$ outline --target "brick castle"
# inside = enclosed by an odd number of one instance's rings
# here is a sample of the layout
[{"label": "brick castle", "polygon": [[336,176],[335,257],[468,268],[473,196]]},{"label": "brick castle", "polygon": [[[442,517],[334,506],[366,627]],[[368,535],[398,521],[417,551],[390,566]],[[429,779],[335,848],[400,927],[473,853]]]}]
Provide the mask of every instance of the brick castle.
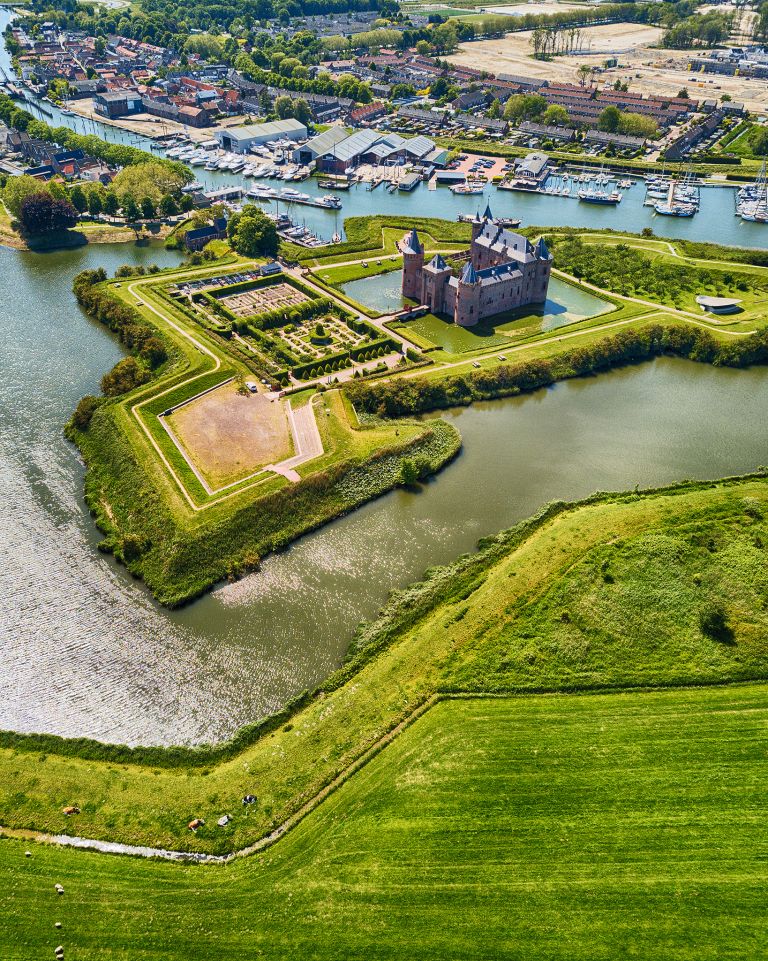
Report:
[{"label": "brick castle", "polygon": [[400,246],[403,257],[402,295],[428,308],[434,313],[452,316],[457,325],[471,328],[487,317],[525,306],[545,303],[553,259],[542,238],[534,246],[526,237],[495,224],[489,206],[482,217],[478,215],[472,223],[472,238],[469,259],[458,277],[438,253],[428,264],[424,264],[424,251],[415,228],[406,236]]}]

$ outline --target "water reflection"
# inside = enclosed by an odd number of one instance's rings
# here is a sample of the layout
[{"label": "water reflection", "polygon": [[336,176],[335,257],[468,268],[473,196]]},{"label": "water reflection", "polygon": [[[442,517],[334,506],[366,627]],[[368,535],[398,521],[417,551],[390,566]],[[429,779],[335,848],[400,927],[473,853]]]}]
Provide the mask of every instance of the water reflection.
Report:
[{"label": "water reflection", "polygon": [[685,476],[713,476],[750,469],[768,461],[766,445],[767,372],[721,370],[667,360],[553,388],[530,397],[482,405],[450,414],[464,436],[464,453],[419,495],[399,490],[301,541],[240,583],[224,586],[190,607],[172,613],[157,608],[140,585],[94,548],[98,539],[81,501],[82,471],[74,450],[65,442],[60,428],[81,395],[97,390],[99,378],[121,355],[111,335],[80,313],[68,291],[74,271],[100,263],[112,270],[127,259],[174,261],[168,252],[125,247],[92,249],[36,258],[0,249],[0,270],[14,281],[6,286],[0,349],[0,520],[3,536],[0,569],[0,726],[137,743],[191,742],[221,738],[323,677],[339,663],[356,623],[375,614],[389,590],[473,547],[478,537],[514,523],[553,497],[579,497],[594,490],[661,483]]}]

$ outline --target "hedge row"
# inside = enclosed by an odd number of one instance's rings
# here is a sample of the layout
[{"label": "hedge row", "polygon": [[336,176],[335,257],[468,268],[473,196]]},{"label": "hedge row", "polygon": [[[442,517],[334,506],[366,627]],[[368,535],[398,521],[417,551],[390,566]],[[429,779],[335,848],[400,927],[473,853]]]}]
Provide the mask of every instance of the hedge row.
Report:
[{"label": "hedge row", "polygon": [[636,330],[625,330],[587,346],[573,349],[550,359],[538,359],[486,368],[437,380],[424,378],[400,379],[372,382],[357,379],[344,387],[357,410],[389,417],[399,417],[425,411],[469,404],[474,401],[515,395],[550,385],[557,381],[667,354],[713,364],[740,367],[766,362],[768,358],[768,329],[724,345],[706,330],[682,325],[652,325]]}]

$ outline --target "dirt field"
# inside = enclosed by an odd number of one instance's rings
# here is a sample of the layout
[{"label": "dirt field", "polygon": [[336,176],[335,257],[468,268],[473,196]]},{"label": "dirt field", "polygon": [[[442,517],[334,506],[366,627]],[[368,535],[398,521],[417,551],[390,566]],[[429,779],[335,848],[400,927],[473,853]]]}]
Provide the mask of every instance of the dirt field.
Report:
[{"label": "dirt field", "polygon": [[673,96],[684,86],[693,99],[718,99],[727,92],[735,102],[743,102],[748,109],[764,116],[768,110],[765,81],[709,74],[691,73],[688,69],[688,57],[685,52],[654,48],[648,45],[661,40],[661,29],[634,24],[610,24],[583,29],[583,36],[591,52],[572,56],[557,57],[549,62],[533,60],[529,32],[510,34],[501,38],[462,44],[456,54],[447,58],[454,63],[496,73],[508,73],[557,82],[578,82],[577,69],[582,64],[602,66],[609,52],[619,54],[621,67],[603,70],[601,79],[612,84],[617,79],[628,82],[630,90]]},{"label": "dirt field", "polygon": [[501,4],[479,8],[474,12],[486,14],[505,14],[515,16],[530,14],[549,14],[565,12],[575,9],[587,8],[587,4],[573,3],[545,2],[531,3],[521,2],[517,4]]},{"label": "dirt field", "polygon": [[175,411],[166,421],[190,458],[212,489],[216,489],[250,474],[267,464],[277,463],[293,453],[292,437],[283,403],[268,400],[264,394],[238,395],[235,383],[230,383]]}]

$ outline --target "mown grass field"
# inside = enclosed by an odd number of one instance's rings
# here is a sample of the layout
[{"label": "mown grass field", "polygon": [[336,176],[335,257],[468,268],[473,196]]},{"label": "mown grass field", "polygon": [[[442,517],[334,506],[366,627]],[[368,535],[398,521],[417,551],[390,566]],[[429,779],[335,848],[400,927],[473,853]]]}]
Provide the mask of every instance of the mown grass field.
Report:
[{"label": "mown grass field", "polygon": [[764,685],[723,689],[586,696],[447,701],[435,706],[272,849],[226,866],[182,866],[32,845],[32,858],[23,857],[28,841],[0,841],[0,954],[8,961],[38,961],[63,944],[66,958],[78,961],[243,958],[397,961],[404,959],[606,959],[756,959],[764,956],[767,882],[764,856],[768,838],[768,762],[765,751],[768,691]]},{"label": "mown grass field", "polygon": [[[481,551],[431,573],[425,581],[397,594],[379,620],[360,635],[350,663],[261,735],[253,730],[230,748],[188,754],[159,749],[134,755],[93,745],[4,736],[0,742],[0,825],[188,850],[222,853],[247,846],[287,819],[436,692],[498,692],[573,691],[648,686],[717,684],[768,678],[765,546],[768,542],[768,480],[758,477],[749,480],[682,486],[658,493],[607,495],[574,507],[556,506],[537,519],[485,542]],[[721,606],[733,636],[726,643],[701,631],[701,615],[715,604]],[[238,803],[245,793],[256,793],[259,802],[244,812]],[[208,823],[194,836],[186,828],[194,816]],[[82,813],[70,819],[61,813],[67,804],[78,804]],[[225,812],[233,821],[222,830],[215,822]]]}]

